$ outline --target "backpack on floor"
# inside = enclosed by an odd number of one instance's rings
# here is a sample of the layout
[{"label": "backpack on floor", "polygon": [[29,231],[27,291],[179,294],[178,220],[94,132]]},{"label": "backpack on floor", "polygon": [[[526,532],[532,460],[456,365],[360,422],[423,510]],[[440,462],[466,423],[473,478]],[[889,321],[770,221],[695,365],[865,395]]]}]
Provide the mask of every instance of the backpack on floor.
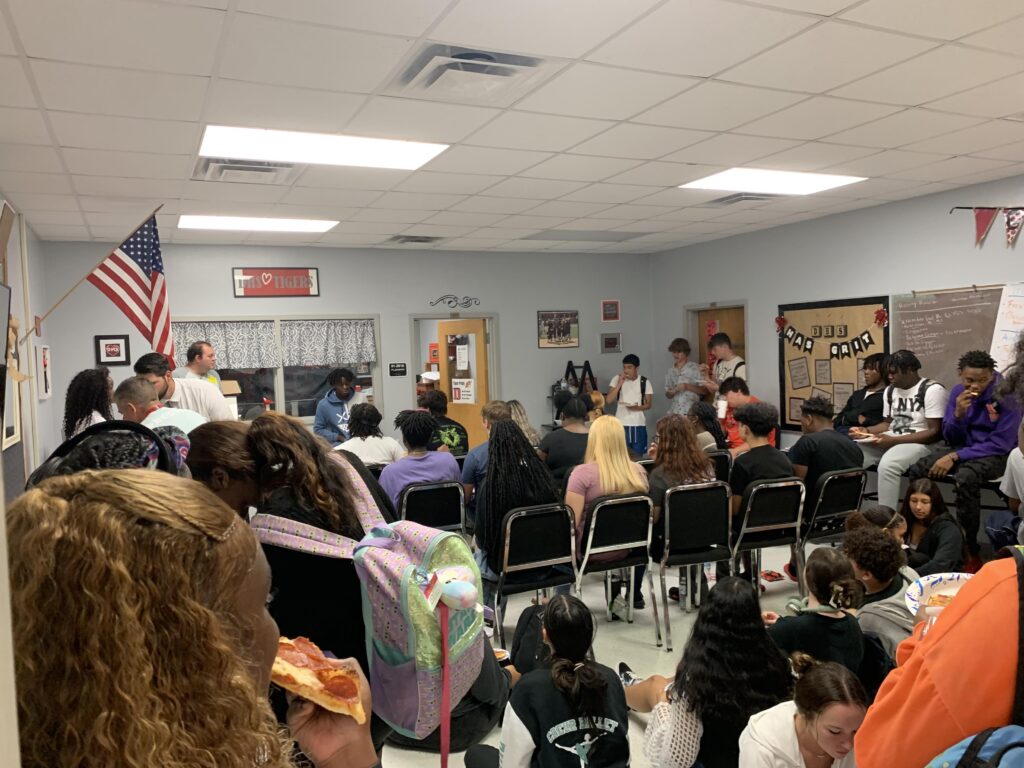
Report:
[{"label": "backpack on floor", "polygon": [[[344,469],[355,492],[355,504],[365,535],[361,542],[286,518],[260,514],[254,517],[251,524],[260,542],[320,556],[353,560],[360,581],[369,667],[366,673],[372,689],[372,712],[401,734],[420,739],[442,726],[442,765],[446,764],[451,708],[466,695],[481,670],[485,645],[482,609],[478,596],[463,609],[450,608],[437,598],[441,590],[428,586],[437,570],[456,568],[480,585],[479,570],[468,546],[459,534],[440,531],[407,521],[386,524],[360,476],[346,460],[331,456]],[[347,610],[347,606],[336,606],[335,610]]]},{"label": "backpack on floor", "polygon": [[1018,587],[1018,659],[1014,701],[1012,713],[1013,724],[998,728],[989,728],[954,745],[928,763],[927,768],[1008,768],[1024,764],[1024,666],[1020,663],[1024,658],[1024,547],[1015,546],[1008,548],[1016,562]]}]

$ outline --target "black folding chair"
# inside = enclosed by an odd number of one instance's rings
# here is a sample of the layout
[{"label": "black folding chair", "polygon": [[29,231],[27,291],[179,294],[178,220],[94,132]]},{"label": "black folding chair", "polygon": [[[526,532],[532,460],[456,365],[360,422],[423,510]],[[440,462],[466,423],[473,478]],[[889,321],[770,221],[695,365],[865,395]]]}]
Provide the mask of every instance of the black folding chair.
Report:
[{"label": "black folding chair", "polygon": [[790,477],[781,479],[753,482],[745,490],[742,501],[738,529],[733,542],[731,556],[733,564],[741,552],[752,552],[751,574],[756,584],[761,572],[761,549],[766,547],[795,545],[799,538],[805,492],[804,484],[799,478]]},{"label": "black folding chair", "polygon": [[806,562],[806,548],[809,543],[821,543],[837,541],[841,539],[845,529],[845,522],[850,513],[859,509],[866,484],[866,470],[859,468],[854,469],[836,470],[824,473],[817,480],[808,504],[811,509],[802,522],[800,538],[796,545],[796,554],[799,592],[802,597],[806,595],[803,573]]},{"label": "black folding chair", "polygon": [[[667,650],[672,651],[671,623],[666,578],[667,569],[686,566],[691,600],[699,593],[703,563],[729,560],[731,553],[731,490],[726,482],[714,481],[670,488],[666,493],[663,510],[665,543],[659,565]],[[649,590],[654,594],[653,572],[649,572]],[[657,646],[661,646],[660,627],[656,619]],[[680,603],[686,600],[680,588]]]},{"label": "black folding chair", "polygon": [[438,483],[426,482],[412,484],[403,489],[398,500],[398,510],[400,519],[407,520],[440,530],[466,532],[466,522],[464,489],[461,483],[452,481]]},{"label": "black folding chair", "polygon": [[503,534],[496,560],[502,563],[496,588],[494,604],[495,626],[501,647],[506,647],[501,608],[502,598],[507,595],[546,590],[560,585],[574,585],[576,581],[575,540],[574,516],[570,509],[559,503],[516,508],[508,512],[503,519]]},{"label": "black folding chair", "polygon": [[729,450],[721,449],[707,452],[708,457],[714,462],[716,480],[728,483],[730,478],[731,470],[733,462],[733,457]]},{"label": "black folding chair", "polygon": [[655,462],[654,459],[640,459],[636,462],[644,468],[648,475],[653,471]]},{"label": "black folding chair", "polygon": [[[633,622],[633,609],[635,566],[648,564],[650,547],[653,505],[650,498],[644,495],[603,496],[596,500],[587,516],[583,539],[584,543],[576,583],[577,594],[581,595],[583,574],[588,573],[605,573],[605,590],[608,621],[612,620],[610,597],[611,572],[625,568],[629,570],[627,605],[627,622]],[[594,561],[592,556],[605,553],[624,553],[624,558],[611,561]],[[651,598],[654,614],[657,621],[657,606],[653,592]]]}]

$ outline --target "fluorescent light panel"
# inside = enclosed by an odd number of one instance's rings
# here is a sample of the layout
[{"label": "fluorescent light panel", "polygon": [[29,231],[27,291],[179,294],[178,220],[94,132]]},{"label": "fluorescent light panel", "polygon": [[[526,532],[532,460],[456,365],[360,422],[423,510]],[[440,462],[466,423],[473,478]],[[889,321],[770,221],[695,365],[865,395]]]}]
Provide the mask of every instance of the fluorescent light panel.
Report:
[{"label": "fluorescent light panel", "polygon": [[302,219],[245,217],[225,216],[180,215],[178,225],[179,229],[227,230],[234,231],[265,232],[323,233],[337,225],[339,221]]},{"label": "fluorescent light panel", "polygon": [[199,154],[205,157],[216,157],[274,162],[416,170],[445,150],[450,145],[364,137],[210,125],[206,127]]},{"label": "fluorescent light panel", "polygon": [[685,189],[698,189],[791,195],[807,195],[863,181],[865,177],[859,177],[750,168],[734,168],[679,186]]}]

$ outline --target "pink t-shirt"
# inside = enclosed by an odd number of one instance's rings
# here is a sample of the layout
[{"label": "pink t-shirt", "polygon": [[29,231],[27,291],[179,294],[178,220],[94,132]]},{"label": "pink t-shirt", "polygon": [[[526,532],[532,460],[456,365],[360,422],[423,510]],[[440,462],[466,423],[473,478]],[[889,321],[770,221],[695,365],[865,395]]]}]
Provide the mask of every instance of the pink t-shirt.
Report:
[{"label": "pink t-shirt", "polygon": [[[575,493],[584,496],[584,523],[578,527],[576,532],[577,542],[577,557],[581,558],[584,530],[591,506],[597,498],[614,494],[619,492],[613,491],[603,491],[600,486],[600,479],[598,466],[596,461],[575,466],[570,476],[567,487],[567,493]],[[626,554],[610,553],[602,553],[591,557],[594,562],[609,562],[624,558]],[[633,463],[636,474],[643,484],[644,491],[640,493],[646,493],[648,486],[648,478],[646,470],[639,464]]]}]

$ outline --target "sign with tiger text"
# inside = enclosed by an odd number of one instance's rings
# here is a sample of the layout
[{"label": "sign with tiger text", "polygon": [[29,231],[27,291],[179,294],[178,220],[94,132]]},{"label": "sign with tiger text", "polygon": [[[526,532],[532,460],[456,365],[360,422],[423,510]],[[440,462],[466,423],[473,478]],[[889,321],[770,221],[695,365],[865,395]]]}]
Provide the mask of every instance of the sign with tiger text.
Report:
[{"label": "sign with tiger text", "polygon": [[235,297],[314,297],[319,296],[318,268],[272,268],[233,268],[233,285]]}]

